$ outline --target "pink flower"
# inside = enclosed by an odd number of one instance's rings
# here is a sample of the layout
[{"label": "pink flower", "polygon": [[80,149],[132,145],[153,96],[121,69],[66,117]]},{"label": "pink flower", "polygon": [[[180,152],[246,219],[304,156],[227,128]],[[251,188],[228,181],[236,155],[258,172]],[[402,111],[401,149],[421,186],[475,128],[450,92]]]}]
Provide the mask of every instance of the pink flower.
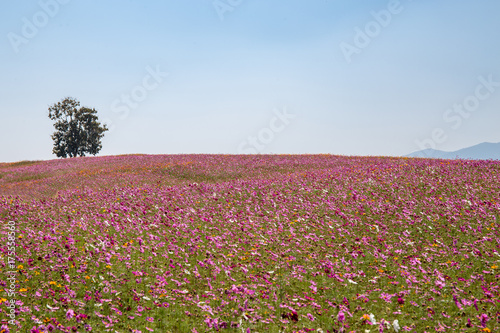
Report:
[{"label": "pink flower", "polygon": [[73,310],[71,309],[70,309],[66,312],[66,316],[67,320],[68,320],[72,319],[75,314]]},{"label": "pink flower", "polygon": [[345,321],[345,315],[343,311],[340,311],[338,314],[338,315],[337,319],[341,322]]},{"label": "pink flower", "polygon": [[453,295],[453,298],[454,302],[459,309],[460,311],[463,308],[459,301],[458,300],[457,296],[455,295]]}]

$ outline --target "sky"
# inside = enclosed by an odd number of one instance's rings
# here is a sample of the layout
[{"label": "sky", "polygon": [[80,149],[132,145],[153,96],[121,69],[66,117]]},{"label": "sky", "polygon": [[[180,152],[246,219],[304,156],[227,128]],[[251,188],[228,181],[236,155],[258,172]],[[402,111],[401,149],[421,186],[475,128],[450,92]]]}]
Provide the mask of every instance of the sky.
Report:
[{"label": "sky", "polygon": [[110,128],[103,139],[100,155],[209,153],[238,154],[274,153],[402,156],[426,148],[451,151],[483,142],[500,142],[500,19],[500,2],[496,0],[458,1],[403,0],[399,1],[267,0],[39,0],[5,1],[0,15],[0,162],[55,159],[52,149],[53,122],[48,118],[48,107],[66,97],[76,98],[84,106],[97,109],[100,120]]}]

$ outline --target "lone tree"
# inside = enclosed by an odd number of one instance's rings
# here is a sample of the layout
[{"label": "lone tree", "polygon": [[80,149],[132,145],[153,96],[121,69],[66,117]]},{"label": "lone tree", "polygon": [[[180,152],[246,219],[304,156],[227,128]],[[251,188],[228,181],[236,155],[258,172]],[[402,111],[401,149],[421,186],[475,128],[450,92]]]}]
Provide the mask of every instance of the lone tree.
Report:
[{"label": "lone tree", "polygon": [[56,130],[51,136],[54,141],[53,153],[62,158],[70,157],[83,156],[87,153],[95,155],[100,151],[102,147],[101,140],[108,128],[104,125],[98,122],[97,111],[86,107],[80,107],[80,102],[73,98],[68,97],[49,107],[49,118],[55,121],[54,126]]}]

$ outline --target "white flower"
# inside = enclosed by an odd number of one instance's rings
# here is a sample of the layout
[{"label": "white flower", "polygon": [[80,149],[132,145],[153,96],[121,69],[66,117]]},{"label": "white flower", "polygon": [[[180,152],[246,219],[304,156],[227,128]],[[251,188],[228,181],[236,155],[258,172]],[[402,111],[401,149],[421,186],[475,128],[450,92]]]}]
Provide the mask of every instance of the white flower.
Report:
[{"label": "white flower", "polygon": [[358,283],[350,279],[348,279],[348,282],[354,284],[358,284]]},{"label": "white flower", "polygon": [[400,329],[400,327],[397,318],[396,320],[394,320],[392,324],[394,328],[394,329],[397,333]]},{"label": "white flower", "polygon": [[378,324],[376,320],[374,315],[372,314],[370,314],[370,320],[373,325],[374,325]]}]

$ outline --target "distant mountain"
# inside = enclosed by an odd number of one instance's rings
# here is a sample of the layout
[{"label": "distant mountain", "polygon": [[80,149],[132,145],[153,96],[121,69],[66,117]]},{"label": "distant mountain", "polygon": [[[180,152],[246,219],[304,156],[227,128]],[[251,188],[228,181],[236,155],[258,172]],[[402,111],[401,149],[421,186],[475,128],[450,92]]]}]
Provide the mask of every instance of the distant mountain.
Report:
[{"label": "distant mountain", "polygon": [[451,152],[449,152],[431,149],[427,149],[418,151],[405,156],[408,157],[419,157],[430,158],[453,159],[467,159],[488,160],[486,159],[500,160],[500,143],[490,143],[486,142],[477,145]]}]

